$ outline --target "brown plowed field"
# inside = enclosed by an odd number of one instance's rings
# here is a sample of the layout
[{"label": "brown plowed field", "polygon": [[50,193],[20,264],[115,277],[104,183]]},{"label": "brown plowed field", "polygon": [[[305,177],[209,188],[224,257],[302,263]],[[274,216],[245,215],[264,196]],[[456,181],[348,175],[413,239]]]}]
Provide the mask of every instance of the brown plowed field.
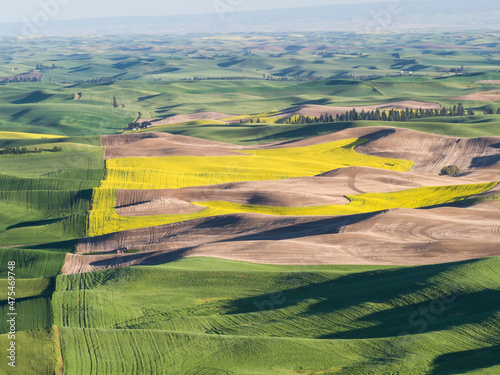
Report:
[{"label": "brown plowed field", "polygon": [[453,100],[476,101],[496,101],[500,100],[500,90],[491,90],[489,91],[485,91],[466,95],[450,98],[448,99]]},{"label": "brown plowed field", "polygon": [[[317,216],[278,216],[255,214],[233,214],[122,232],[81,240],[78,246],[78,254],[67,256],[64,274],[132,265],[151,265],[191,256],[203,256],[275,264],[392,264],[409,265],[438,263],[500,255],[500,201],[485,201],[466,206],[445,206],[422,209],[395,209],[373,213],[335,217]],[[500,137],[464,139],[388,127],[348,129],[327,135],[290,142],[276,142],[258,146],[257,148],[300,147],[349,138],[365,137],[368,142],[355,148],[358,153],[411,160],[416,163],[411,172],[404,173],[364,167],[355,167],[333,170],[314,177],[306,177],[275,181],[252,181],[170,190],[119,190],[117,196],[117,211],[119,215],[136,216],[193,212],[202,208],[188,202],[222,200],[245,204],[257,204],[275,206],[302,206],[349,203],[345,195],[378,192],[390,192],[419,187],[500,181]],[[147,156],[237,154],[238,150],[251,148],[181,136],[143,133],[139,134],[102,137],[109,157],[116,157],[127,150],[136,156]],[[440,168],[455,163],[465,172],[458,177],[439,176]],[[500,194],[499,186],[479,196]],[[140,251],[136,253],[124,253],[124,249]],[[80,255],[95,252],[103,254]]]},{"label": "brown plowed field", "polygon": [[128,231],[85,240],[79,244],[78,252],[109,251],[124,248],[142,250],[136,254],[69,255],[63,273],[83,272],[127,265],[150,265],[190,256],[204,256],[261,263],[278,264],[390,264],[412,265],[449,262],[483,257],[500,255],[500,202],[484,202],[468,207],[444,207],[414,210],[410,209],[398,209],[376,213],[338,217],[277,217],[249,214],[230,215],[144,229]]}]

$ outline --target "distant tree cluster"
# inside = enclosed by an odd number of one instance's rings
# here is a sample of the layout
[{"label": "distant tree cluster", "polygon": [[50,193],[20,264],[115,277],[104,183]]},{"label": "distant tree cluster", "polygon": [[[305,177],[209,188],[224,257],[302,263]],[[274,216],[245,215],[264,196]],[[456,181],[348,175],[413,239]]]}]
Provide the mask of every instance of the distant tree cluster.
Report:
[{"label": "distant tree cluster", "polygon": [[33,150],[29,150],[25,147],[20,148],[18,147],[8,147],[0,151],[2,154],[7,155],[27,154],[30,153],[40,153],[44,151],[41,149],[34,148]]},{"label": "distant tree cluster", "polygon": [[326,113],[318,117],[306,116],[301,114],[287,119],[285,123],[292,124],[312,124],[321,123],[342,122],[363,120],[384,121],[406,121],[419,118],[457,116],[474,115],[474,111],[470,108],[466,111],[461,103],[449,109],[445,107],[438,109],[425,109],[420,108],[415,110],[408,108],[404,110],[398,110],[382,111],[379,109],[365,112],[363,109],[360,113],[355,108],[342,114],[337,114],[335,118],[330,114]]},{"label": "distant tree cluster", "polygon": [[[0,154],[7,155],[18,155],[25,154],[42,153],[44,150],[41,148],[37,148],[29,149],[26,147],[8,147],[0,151]],[[55,146],[50,150],[53,152],[59,152],[63,151],[62,147]]]},{"label": "distant tree cluster", "polygon": [[297,75],[275,76],[263,74],[261,78],[249,76],[233,76],[223,77],[225,76],[217,77],[204,77],[196,76],[192,78],[182,79],[188,81],[192,80],[196,81],[213,80],[256,80],[281,81],[309,82],[314,81],[318,81],[324,79],[324,76],[306,75]]},{"label": "distant tree cluster", "polygon": [[0,153],[6,155],[28,154],[33,153],[41,153],[44,151],[40,148],[35,148],[31,150],[24,147],[18,148],[20,147],[8,147],[0,151]]},{"label": "distant tree cluster", "polygon": [[45,65],[42,63],[38,62],[36,63],[36,67],[35,69],[41,72],[42,72],[54,69],[67,69],[61,66],[56,66],[54,62],[52,65]]},{"label": "distant tree cluster", "polygon": [[42,77],[41,73],[24,73],[26,74],[15,75],[17,76],[4,77],[0,77],[0,82],[3,83],[8,83],[29,82],[36,82],[41,81]]},{"label": "distant tree cluster", "polygon": [[101,78],[96,78],[88,80],[83,80],[65,81],[61,81],[58,83],[65,84],[76,84],[89,83],[93,84],[98,83],[111,83],[117,81],[117,79],[113,77],[99,77]]}]

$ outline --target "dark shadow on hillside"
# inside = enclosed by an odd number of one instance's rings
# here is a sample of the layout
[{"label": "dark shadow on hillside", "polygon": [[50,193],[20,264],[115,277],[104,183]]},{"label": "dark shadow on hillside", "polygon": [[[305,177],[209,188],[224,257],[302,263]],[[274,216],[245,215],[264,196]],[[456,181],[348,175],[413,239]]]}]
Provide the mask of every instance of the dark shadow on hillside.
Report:
[{"label": "dark shadow on hillside", "polygon": [[[317,300],[303,316],[312,316],[339,311],[365,303],[386,303],[407,294],[416,293],[432,285],[431,280],[440,274],[450,271],[458,266],[477,262],[478,260],[466,261],[444,264],[400,268],[396,269],[364,272],[344,276],[334,280],[313,284],[308,284],[308,277],[306,272],[295,275],[301,280],[296,288],[282,291],[279,299],[282,303],[273,305],[274,309],[280,309],[296,305],[307,300]],[[230,305],[233,314],[253,312],[259,312],[260,301],[272,301],[276,299],[276,292],[232,301]],[[388,325],[387,329],[392,330],[391,315],[384,324]],[[482,295],[482,297],[498,297],[496,290],[494,294]],[[370,329],[379,335],[376,331],[380,329],[378,325]],[[394,317],[407,322],[407,316],[399,317]],[[371,335],[367,330],[364,335]],[[482,298],[476,298],[475,303]]]},{"label": "dark shadow on hillside", "polygon": [[371,213],[342,216],[332,218],[322,219],[304,223],[300,223],[264,231],[260,231],[256,233],[233,237],[225,240],[220,241],[221,243],[228,242],[246,241],[285,240],[295,239],[304,237],[331,234],[338,234],[342,227],[364,221],[376,216],[381,212],[375,212]]},{"label": "dark shadow on hillside", "polygon": [[244,59],[239,60],[235,59],[233,59],[231,60],[217,64],[217,66],[221,67],[222,68],[227,68],[245,61]]},{"label": "dark shadow on hillside", "polygon": [[[407,334],[415,334],[450,329],[459,325],[468,324],[478,324],[500,311],[500,291],[496,290],[486,289],[481,291],[464,294],[450,294],[409,305],[402,307],[397,307],[368,315],[357,321],[359,323],[364,322],[374,324],[369,327],[331,334],[319,337],[323,339],[344,339],[379,338],[397,336],[403,331]],[[313,310],[327,310],[328,300],[315,305]]]},{"label": "dark shadow on hillside", "polygon": [[184,257],[185,253],[193,249],[192,247],[185,248],[173,251],[148,252],[128,254],[107,259],[95,261],[90,263],[91,266],[107,268],[110,267],[122,267],[133,261],[134,266],[151,266],[164,264],[178,260]]},{"label": "dark shadow on hillside", "polygon": [[[472,73],[462,74],[458,76],[460,77],[475,77],[484,75],[484,73],[480,72],[476,73]],[[452,80],[458,77],[456,76],[448,76],[444,77],[438,77],[432,78],[435,80]]]},{"label": "dark shadow on hillside", "polygon": [[55,219],[42,220],[34,221],[28,221],[12,225],[6,228],[6,230],[16,229],[17,228],[36,227],[40,226],[49,225],[64,220],[64,218],[59,218]]},{"label": "dark shadow on hillside", "polygon": [[34,91],[29,94],[24,97],[24,98],[16,100],[17,101],[12,101],[11,104],[26,104],[39,103],[44,101],[52,97],[52,94],[47,94],[41,91]]},{"label": "dark shadow on hillside", "polygon": [[27,114],[32,110],[29,109],[25,109],[11,115],[12,118],[16,120],[23,116]]},{"label": "dark shadow on hillside", "polygon": [[260,137],[249,139],[241,143],[250,142],[262,142],[262,143],[274,141],[288,139],[292,139],[288,142],[292,142],[294,138],[295,139],[303,139],[332,133],[340,131],[346,129],[351,128],[353,124],[348,122],[344,123],[326,124],[306,125],[301,127],[272,134],[265,135]]},{"label": "dark shadow on hillside", "polygon": [[46,251],[67,252],[73,253],[76,252],[76,247],[79,240],[70,240],[68,241],[63,241],[34,245],[30,245],[20,248],[25,249],[42,250]]},{"label": "dark shadow on hillside", "polygon": [[460,374],[467,373],[472,371],[500,365],[500,344],[485,348],[469,350],[442,355],[437,358],[434,363],[434,367],[430,375]]},{"label": "dark shadow on hillside", "polygon": [[295,106],[312,105],[326,105],[330,104],[330,99],[324,98],[323,99],[311,100],[300,102],[294,103],[291,105]]},{"label": "dark shadow on hillside", "polygon": [[356,85],[360,83],[360,81],[350,80],[333,79],[326,82],[325,85]]},{"label": "dark shadow on hillside", "polygon": [[145,100],[153,99],[162,95],[164,94],[154,94],[156,95],[152,95],[141,97],[137,98],[138,102],[146,101]]},{"label": "dark shadow on hillside", "polygon": [[500,154],[496,155],[475,157],[471,160],[471,163],[470,168],[482,168],[491,166],[499,162],[500,162]]}]

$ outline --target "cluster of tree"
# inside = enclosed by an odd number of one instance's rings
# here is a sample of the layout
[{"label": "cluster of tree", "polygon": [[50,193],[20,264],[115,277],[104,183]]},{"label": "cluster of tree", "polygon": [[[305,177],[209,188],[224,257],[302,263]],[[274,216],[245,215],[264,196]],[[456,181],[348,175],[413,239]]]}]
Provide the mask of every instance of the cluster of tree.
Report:
[{"label": "cluster of tree", "polygon": [[451,67],[450,72],[457,74],[462,74],[466,73],[466,71],[463,65],[462,64],[461,68],[452,68]]},{"label": "cluster of tree", "polygon": [[275,76],[263,74],[262,78],[246,76],[217,77],[202,77],[196,76],[193,78],[187,78],[182,80],[188,80],[188,81],[192,80],[196,81],[213,80],[256,80],[281,81],[308,82],[322,80],[324,76],[304,75],[298,75],[290,76],[292,75],[280,76]]},{"label": "cluster of tree", "polygon": [[117,81],[117,79],[113,77],[103,77],[99,78],[96,78],[88,80],[83,80],[65,81],[61,81],[58,83],[65,84],[73,84],[92,83],[92,84],[99,83],[111,83]]},{"label": "cluster of tree", "polygon": [[[258,124],[262,123],[266,123],[266,121],[264,120],[259,119],[261,118],[257,118],[255,121],[255,123],[259,123]],[[250,119],[250,123],[254,123],[254,120],[252,119]],[[240,122],[242,122],[241,120]]]},{"label": "cluster of tree", "polygon": [[[33,153],[41,153],[44,151],[42,148],[38,148],[28,149],[25,147],[8,147],[0,151],[0,153],[6,155],[30,154]],[[62,147],[54,146],[51,151],[54,152],[60,152],[62,151]]]},{"label": "cluster of tree", "polygon": [[[400,110],[380,111],[379,109],[365,112],[363,109],[360,113],[355,108],[342,114],[336,114],[335,120],[331,114],[326,113],[318,117],[300,115],[287,119],[285,123],[292,124],[311,124],[320,123],[341,122],[363,120],[386,121],[405,121],[420,118],[436,117],[457,116],[474,115],[474,111],[470,108],[466,111],[461,103],[458,105],[448,109],[449,108],[444,107],[440,109],[413,109],[407,108],[404,110]],[[498,113],[500,114],[500,109]]]},{"label": "cluster of tree", "polygon": [[290,118],[289,117],[286,121],[287,124],[303,124],[324,123],[329,123],[334,122],[339,120],[334,119],[332,115],[330,114],[325,113],[325,114],[320,115],[320,117],[316,117],[306,116],[301,114],[297,116]]},{"label": "cluster of tree", "polygon": [[10,83],[23,82],[37,82],[42,79],[41,78],[41,77],[26,75],[17,75],[19,76],[8,77],[4,77],[0,78],[0,82],[6,83],[6,82]]},{"label": "cluster of tree", "polygon": [[[493,114],[495,113],[493,108],[489,105],[488,105],[482,110],[484,110],[484,114]],[[500,114],[500,107],[499,107],[496,112],[496,114]]]},{"label": "cluster of tree", "polygon": [[45,71],[55,69],[67,69],[65,68],[60,66],[56,66],[54,62],[52,65],[45,65],[42,63],[37,62],[36,64],[36,68],[35,69],[42,72]]},{"label": "cluster of tree", "polygon": [[142,129],[150,127],[153,124],[149,121],[144,121],[140,123],[138,122],[133,122],[128,124],[128,128],[126,129]]}]

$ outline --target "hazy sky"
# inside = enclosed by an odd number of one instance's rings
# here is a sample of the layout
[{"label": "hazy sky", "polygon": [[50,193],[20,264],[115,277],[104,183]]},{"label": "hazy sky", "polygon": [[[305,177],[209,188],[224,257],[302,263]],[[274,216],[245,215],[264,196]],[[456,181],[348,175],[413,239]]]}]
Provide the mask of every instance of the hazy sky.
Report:
[{"label": "hazy sky", "polygon": [[0,0],[2,12],[0,12],[0,22],[23,22],[35,19],[43,20],[48,15],[50,20],[57,19],[70,19],[104,17],[131,16],[153,16],[221,12],[283,8],[318,5],[326,5],[333,4],[379,2],[384,0],[250,0],[16,0]]}]

